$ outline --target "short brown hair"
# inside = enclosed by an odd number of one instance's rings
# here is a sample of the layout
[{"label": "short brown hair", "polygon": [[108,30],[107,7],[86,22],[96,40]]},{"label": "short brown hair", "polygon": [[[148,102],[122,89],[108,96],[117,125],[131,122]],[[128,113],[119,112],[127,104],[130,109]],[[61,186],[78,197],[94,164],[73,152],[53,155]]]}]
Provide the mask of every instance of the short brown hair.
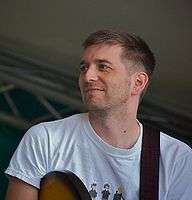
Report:
[{"label": "short brown hair", "polygon": [[86,40],[84,41],[82,45],[85,49],[90,46],[99,44],[116,45],[120,45],[123,49],[122,57],[140,64],[142,64],[148,75],[150,79],[155,67],[155,59],[153,54],[149,47],[144,40],[137,36],[133,34],[128,34],[130,33],[122,31],[106,30],[100,30],[90,34]]}]

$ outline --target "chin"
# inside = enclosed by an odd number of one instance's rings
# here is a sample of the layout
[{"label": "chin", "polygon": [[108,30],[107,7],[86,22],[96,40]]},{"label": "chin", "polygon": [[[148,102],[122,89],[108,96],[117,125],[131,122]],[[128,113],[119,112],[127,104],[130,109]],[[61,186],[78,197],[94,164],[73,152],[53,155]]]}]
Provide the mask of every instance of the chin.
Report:
[{"label": "chin", "polygon": [[96,111],[104,109],[103,108],[103,107],[98,105],[92,104],[86,104],[88,111]]},{"label": "chin", "polygon": [[100,103],[92,102],[86,102],[85,104],[89,112],[90,111],[95,111],[104,110],[105,108],[105,106]]}]

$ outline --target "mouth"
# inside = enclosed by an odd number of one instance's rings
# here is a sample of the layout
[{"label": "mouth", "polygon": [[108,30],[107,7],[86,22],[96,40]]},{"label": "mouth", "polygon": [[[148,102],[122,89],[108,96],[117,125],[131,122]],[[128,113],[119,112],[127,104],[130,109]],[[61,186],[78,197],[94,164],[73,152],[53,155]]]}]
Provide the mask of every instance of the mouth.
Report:
[{"label": "mouth", "polygon": [[104,91],[104,89],[98,88],[86,88],[84,91],[84,95],[88,97],[89,95],[89,97],[93,97],[103,93]]},{"label": "mouth", "polygon": [[94,95],[98,94],[105,91],[103,90],[105,89],[97,88],[85,88],[85,94],[90,95]]},{"label": "mouth", "polygon": [[86,94],[87,92],[91,92],[94,91],[92,92],[97,91],[105,91],[103,89],[97,88],[89,88],[85,90]]}]

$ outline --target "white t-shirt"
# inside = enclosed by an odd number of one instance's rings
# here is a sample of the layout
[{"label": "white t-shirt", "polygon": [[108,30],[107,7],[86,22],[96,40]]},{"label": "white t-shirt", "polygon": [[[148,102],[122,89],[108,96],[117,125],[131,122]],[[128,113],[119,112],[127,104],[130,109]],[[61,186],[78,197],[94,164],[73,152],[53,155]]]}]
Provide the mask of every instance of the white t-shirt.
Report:
[{"label": "white t-shirt", "polygon": [[[95,200],[102,200],[102,195],[106,195],[109,200],[113,200],[113,197],[119,187],[123,190],[123,196],[125,200],[139,200],[140,156],[143,128],[140,122],[140,136],[136,144],[130,149],[122,149],[113,147],[102,140],[94,131],[89,122],[87,114],[78,114],[64,119],[50,122],[45,122],[34,126],[27,131],[12,158],[9,166],[6,171],[7,174],[14,176],[38,188],[39,188],[40,180],[44,175],[51,171],[60,171],[69,170],[75,173],[83,182],[90,192],[91,186],[95,182],[96,196]],[[192,150],[186,144],[163,133],[160,136],[161,143],[160,147],[161,151],[160,164],[159,200],[191,200],[192,188]]]}]

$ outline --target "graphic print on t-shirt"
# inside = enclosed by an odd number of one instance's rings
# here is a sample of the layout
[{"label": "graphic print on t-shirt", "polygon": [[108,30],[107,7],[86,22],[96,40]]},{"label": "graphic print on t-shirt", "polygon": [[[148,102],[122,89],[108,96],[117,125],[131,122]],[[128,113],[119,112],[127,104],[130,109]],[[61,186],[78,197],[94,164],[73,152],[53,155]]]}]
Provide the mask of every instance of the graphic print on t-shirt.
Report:
[{"label": "graphic print on t-shirt", "polygon": [[91,184],[91,190],[89,192],[90,195],[92,200],[96,200],[97,195],[96,188],[97,184],[96,183],[92,183],[94,184]]},{"label": "graphic print on t-shirt", "polygon": [[101,192],[102,194],[102,200],[108,200],[109,198],[110,193],[109,190],[110,186],[107,182],[105,185],[104,183],[104,188],[102,189],[105,189]]},{"label": "graphic print on t-shirt", "polygon": [[[91,190],[89,190],[89,194],[90,194],[92,200],[125,200],[123,196],[123,187],[121,186],[117,187],[117,188],[113,195],[112,194],[110,186],[108,183],[105,183],[101,191],[102,192],[98,192],[97,188],[97,184],[95,182],[91,184]],[[101,194],[100,199],[99,197],[99,193]]]},{"label": "graphic print on t-shirt", "polygon": [[113,197],[113,200],[122,200],[120,199],[125,200],[122,195],[124,194],[122,194],[123,192],[123,188],[120,186],[119,186],[116,191],[116,192]]}]

